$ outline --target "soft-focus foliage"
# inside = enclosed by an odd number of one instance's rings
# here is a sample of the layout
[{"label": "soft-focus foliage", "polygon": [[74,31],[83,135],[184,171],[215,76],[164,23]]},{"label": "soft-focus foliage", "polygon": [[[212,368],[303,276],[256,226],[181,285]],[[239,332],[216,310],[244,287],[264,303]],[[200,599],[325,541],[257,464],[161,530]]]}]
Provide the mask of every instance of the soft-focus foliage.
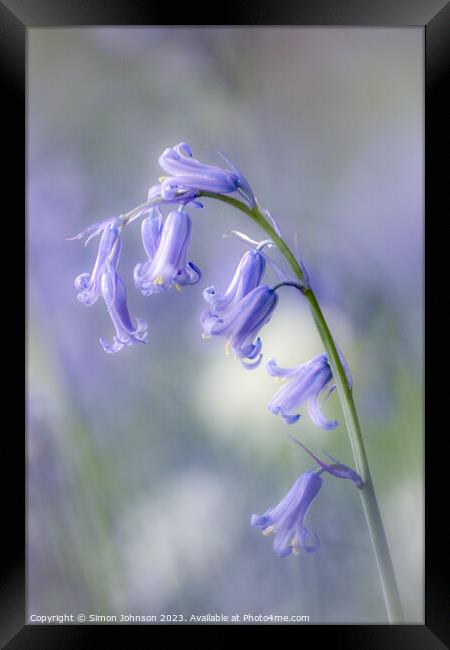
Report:
[{"label": "soft-focus foliage", "polygon": [[[193,211],[190,256],[202,269],[202,281],[188,290],[147,296],[128,290],[129,310],[149,324],[149,344],[129,346],[118,355],[104,355],[96,334],[113,331],[103,304],[85,308],[74,296],[73,279],[95,265],[96,243],[84,247],[65,238],[110,215],[120,214],[146,200],[148,189],[161,174],[157,158],[168,144],[188,140],[199,159],[217,165],[217,156],[207,145],[220,148],[236,161],[262,204],[270,210],[291,242],[297,233],[299,251],[352,372],[356,399],[408,622],[423,622],[423,470],[422,393],[423,41],[421,29],[167,29],[155,28],[31,29],[29,33],[28,118],[28,613],[84,612],[134,614],[236,612],[310,615],[312,622],[384,622],[385,611],[359,496],[350,481],[333,480],[333,488],[321,491],[308,515],[308,526],[320,532],[320,551],[280,560],[247,523],[252,512],[261,512],[289,489],[297,477],[311,467],[311,458],[285,440],[286,425],[267,410],[274,386],[263,365],[250,373],[223,353],[222,340],[201,341],[199,318],[205,306],[202,291],[212,284],[225,290],[244,251],[241,241],[221,237],[236,228],[259,240],[263,235],[233,208],[207,200],[207,209]],[[264,333],[263,363],[273,356],[282,367],[294,367],[323,352],[305,303],[296,292],[285,291]],[[306,417],[288,429],[317,453],[322,446],[344,463],[354,466],[335,394],[322,406],[327,419],[341,422],[332,432],[316,428]],[[144,259],[138,224],[128,226],[119,271],[127,289],[132,289],[135,262]]]}]

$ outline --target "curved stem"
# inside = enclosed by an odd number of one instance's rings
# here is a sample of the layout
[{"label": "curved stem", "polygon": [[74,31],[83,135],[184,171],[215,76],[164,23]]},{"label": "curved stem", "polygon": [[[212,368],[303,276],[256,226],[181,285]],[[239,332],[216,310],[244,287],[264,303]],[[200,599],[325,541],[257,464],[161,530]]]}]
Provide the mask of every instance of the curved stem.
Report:
[{"label": "curved stem", "polygon": [[281,281],[271,287],[272,291],[276,291],[281,288],[284,287],[292,287],[303,293],[305,293],[306,290],[304,286],[299,283],[291,281]]},{"label": "curved stem", "polygon": [[364,485],[359,490],[375,554],[385,602],[390,623],[401,623],[403,619],[401,602],[390,552],[370,472],[369,464],[351,388],[348,383],[335,343],[315,295],[311,289],[307,289],[305,295],[308,300],[318,330],[325,347],[336,383],[339,397],[345,420],[357,471],[364,480]]},{"label": "curved stem", "polygon": [[305,282],[305,277],[301,268],[294,255],[282,238],[278,234],[270,222],[257,207],[251,209],[241,201],[232,197],[208,192],[201,192],[200,196],[213,198],[229,204],[243,212],[259,225],[269,236],[270,238],[287,260],[297,278],[303,283]]},{"label": "curved stem", "polygon": [[[351,388],[348,381],[337,347],[313,290],[308,285],[301,291],[307,299],[318,331],[325,348],[337,388],[357,471],[365,483],[359,490],[375,555],[389,621],[393,623],[403,623],[403,616],[401,602],[390,552],[370,472],[368,460]],[[260,226],[269,236],[288,262],[294,274],[303,285],[307,284],[302,268],[292,252],[285,242],[277,233],[272,225],[258,208],[250,208],[238,199],[209,192],[201,192],[203,196],[213,198],[229,204],[242,211]]]}]

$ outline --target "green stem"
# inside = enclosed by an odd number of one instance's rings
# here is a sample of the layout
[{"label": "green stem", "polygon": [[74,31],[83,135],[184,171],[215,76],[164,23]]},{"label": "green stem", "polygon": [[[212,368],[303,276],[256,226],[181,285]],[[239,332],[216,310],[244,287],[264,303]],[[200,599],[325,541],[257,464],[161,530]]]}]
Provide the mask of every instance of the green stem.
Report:
[{"label": "green stem", "polygon": [[242,211],[254,221],[268,234],[270,238],[287,260],[294,272],[296,276],[301,282],[305,281],[303,272],[295,257],[285,242],[277,233],[264,214],[256,207],[252,209],[247,206],[239,200],[232,197],[222,195],[208,192],[201,192],[201,196],[213,198],[220,200]]},{"label": "green stem", "polygon": [[305,293],[309,302],[312,313],[328,357],[336,383],[339,397],[345,420],[357,471],[364,480],[364,484],[359,490],[375,554],[388,616],[391,623],[403,623],[403,616],[401,602],[392,561],[386,536],[370,472],[369,464],[351,388],[349,384],[333,338],[314,293],[310,288]]},{"label": "green stem", "polygon": [[[307,286],[301,291],[307,299],[318,331],[325,348],[337,387],[338,393],[357,470],[365,483],[359,490],[373,547],[389,620],[392,623],[403,623],[403,616],[401,602],[387,540],[370,472],[368,460],[351,388],[348,381],[337,347],[313,290]],[[203,192],[203,196],[213,198],[229,204],[242,211],[260,226],[271,239],[286,259],[300,283],[306,283],[306,279],[299,263],[290,249],[258,207],[250,208],[238,199],[213,193]]]}]

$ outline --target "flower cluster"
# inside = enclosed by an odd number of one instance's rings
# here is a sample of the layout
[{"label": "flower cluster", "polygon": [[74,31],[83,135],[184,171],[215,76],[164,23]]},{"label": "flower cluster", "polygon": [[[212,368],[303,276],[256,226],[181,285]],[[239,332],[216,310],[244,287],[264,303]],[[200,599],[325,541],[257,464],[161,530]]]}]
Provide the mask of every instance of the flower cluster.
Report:
[{"label": "flower cluster", "polygon": [[[166,174],[149,190],[147,202],[127,214],[106,219],[82,231],[74,239],[86,238],[85,246],[92,238],[100,237],[97,256],[91,273],[82,273],[75,280],[79,300],[89,307],[102,297],[115,329],[112,343],[107,343],[102,336],[99,341],[107,353],[117,352],[125,346],[147,342],[147,325],[140,319],[133,320],[128,310],[125,284],[117,271],[125,226],[142,217],[141,234],[146,260],[134,266],[134,286],[145,296],[198,284],[202,272],[189,258],[192,229],[192,220],[187,208],[202,208],[201,196],[239,195],[247,210],[255,211],[271,225],[272,231],[281,237],[279,227],[269,212],[260,208],[252,189],[241,171],[223,154],[218,152],[228,167],[205,164],[193,158],[191,149],[187,143],[180,143],[174,147],[166,149],[158,161]],[[207,306],[200,318],[203,338],[222,337],[226,339],[226,350],[233,353],[246,369],[254,369],[260,364],[262,357],[261,329],[271,320],[279,299],[277,292],[282,286],[294,286],[303,292],[310,288],[308,273],[303,263],[298,261],[305,281],[303,285],[280,268],[263,248],[274,246],[271,240],[256,242],[241,233],[233,232],[248,245],[228,286],[222,294],[212,285],[202,291]],[[316,535],[313,541],[303,521],[322,485],[324,472],[337,478],[350,479],[357,487],[362,487],[362,479],[355,471],[330,457],[333,463],[324,463],[299,441],[294,439],[315,461],[320,468],[302,474],[279,504],[262,515],[253,515],[251,525],[262,529],[264,534],[275,533],[274,548],[277,555],[284,556],[301,551],[314,552],[320,544]],[[336,386],[331,385],[333,374],[326,354],[321,354],[298,366],[288,369],[282,368],[272,359],[266,363],[267,372],[283,383],[268,405],[269,410],[290,425],[300,420],[298,410],[304,403],[314,424],[326,430],[335,429],[337,420],[328,420],[321,411],[320,398],[328,388],[326,399]],[[281,281],[271,287],[265,280],[268,261]],[[351,389],[352,378],[342,353],[337,348]],[[166,217],[161,209],[166,206],[172,206]]]},{"label": "flower cluster", "polygon": [[[229,168],[225,168],[201,163],[192,157],[192,151],[188,144],[180,143],[174,147],[166,149],[159,159],[160,165],[168,175],[160,179],[160,183],[151,187],[145,204],[125,215],[104,220],[89,227],[71,239],[86,238],[85,246],[91,239],[101,235],[97,256],[92,272],[79,275],[75,281],[79,300],[86,305],[92,305],[102,295],[116,330],[112,345],[100,337],[100,343],[107,353],[120,351],[124,346],[147,342],[147,325],[138,318],[134,324],[128,310],[125,285],[117,270],[124,228],[139,217],[143,217],[141,228],[142,241],[147,260],[136,265],[134,271],[135,286],[145,296],[166,291],[173,287],[179,290],[184,286],[197,284],[201,278],[201,272],[198,266],[187,259],[191,236],[192,222],[186,207],[203,207],[198,198],[201,193],[239,194],[250,208],[256,206],[256,200],[249,184],[239,169],[221,153]],[[251,337],[259,328],[253,317],[251,327],[242,326],[239,332],[230,325],[227,330],[231,337],[231,331],[236,332],[233,340],[240,355],[253,360],[258,354],[258,343],[252,347]],[[271,295],[271,299],[260,299],[252,302],[248,309],[249,316],[253,316],[252,304],[262,314],[267,313],[264,323],[270,318],[270,303],[276,303],[276,297]],[[174,203],[175,207],[165,218],[160,207]],[[216,323],[214,328],[212,322],[205,329],[214,335],[220,327],[220,322]],[[242,287],[241,296],[249,292],[246,288]]]}]

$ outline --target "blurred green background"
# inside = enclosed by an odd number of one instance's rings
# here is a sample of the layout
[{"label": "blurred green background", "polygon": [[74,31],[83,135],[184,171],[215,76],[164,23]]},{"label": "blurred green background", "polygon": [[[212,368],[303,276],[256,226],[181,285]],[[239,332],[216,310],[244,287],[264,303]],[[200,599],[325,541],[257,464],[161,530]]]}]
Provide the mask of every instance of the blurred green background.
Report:
[{"label": "blurred green background", "polygon": [[[74,277],[92,268],[97,245],[65,240],[94,222],[139,205],[161,173],[156,160],[165,148],[187,140],[200,160],[217,161],[208,145],[222,149],[243,169],[262,204],[274,214],[291,244],[296,236],[321,304],[353,372],[355,396],[408,622],[423,623],[423,29],[240,28],[32,28],[28,38],[28,597],[28,614],[83,613],[87,614],[234,613],[309,615],[314,623],[383,622],[387,619],[359,495],[352,485],[329,477],[308,516],[309,527],[319,535],[322,546],[316,554],[277,559],[270,540],[248,525],[250,516],[276,504],[300,473],[312,467],[310,459],[284,437],[288,430],[317,452],[323,448],[351,466],[353,462],[336,394],[324,409],[342,425],[328,433],[314,427],[306,416],[290,429],[266,407],[277,386],[262,367],[250,373],[224,354],[222,341],[201,341],[199,316],[204,306],[200,290],[211,284],[225,288],[245,247],[238,241],[221,237],[234,227],[260,239],[255,227],[231,207],[210,201],[204,210],[193,211],[192,259],[204,273],[200,286],[144,299],[133,287],[132,268],[144,258],[138,224],[128,227],[119,270],[127,285],[131,313],[149,322],[150,343],[106,356],[97,337],[112,338],[113,328],[101,300],[89,310],[76,299]],[[322,350],[306,305],[286,289],[273,319],[262,332],[264,359],[275,357],[282,366],[298,365]]]}]

